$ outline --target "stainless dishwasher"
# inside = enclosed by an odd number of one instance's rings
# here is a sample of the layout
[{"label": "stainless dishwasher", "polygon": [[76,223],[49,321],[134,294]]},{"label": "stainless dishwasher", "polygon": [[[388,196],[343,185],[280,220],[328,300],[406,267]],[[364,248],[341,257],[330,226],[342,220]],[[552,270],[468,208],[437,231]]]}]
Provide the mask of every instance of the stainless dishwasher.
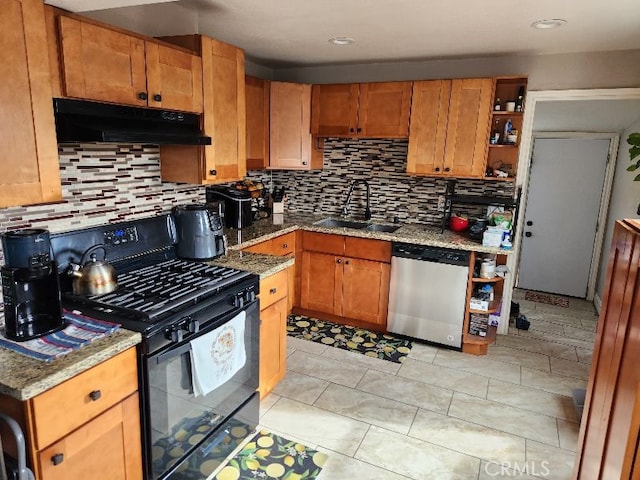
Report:
[{"label": "stainless dishwasher", "polygon": [[460,348],[462,343],[462,331],[464,319],[469,269],[470,254],[466,251],[412,244],[394,243],[392,248],[390,290],[387,331],[447,346]]}]

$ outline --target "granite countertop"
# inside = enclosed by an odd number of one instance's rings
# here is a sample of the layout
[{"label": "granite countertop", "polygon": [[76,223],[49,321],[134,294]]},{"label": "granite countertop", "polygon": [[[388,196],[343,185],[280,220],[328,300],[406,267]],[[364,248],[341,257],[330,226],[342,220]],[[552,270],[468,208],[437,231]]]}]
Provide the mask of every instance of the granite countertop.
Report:
[{"label": "granite countertop", "polygon": [[[409,224],[401,225],[399,229],[392,233],[371,231],[359,229],[331,227],[322,227],[314,224],[329,217],[328,216],[297,214],[287,214],[275,221],[272,217],[256,221],[252,225],[241,230],[230,229],[226,232],[230,251],[238,250],[299,229],[324,233],[342,234],[356,237],[377,239],[389,241],[409,243],[485,253],[510,255],[512,251],[497,247],[485,247],[479,242],[445,229],[443,233],[438,227],[415,224]],[[238,268],[243,268],[240,263]]]},{"label": "granite countertop", "polygon": [[0,347],[0,393],[22,401],[27,400],[59,384],[88,369],[97,365],[123,351],[140,343],[141,334],[121,328],[111,334],[49,363],[30,358]]}]

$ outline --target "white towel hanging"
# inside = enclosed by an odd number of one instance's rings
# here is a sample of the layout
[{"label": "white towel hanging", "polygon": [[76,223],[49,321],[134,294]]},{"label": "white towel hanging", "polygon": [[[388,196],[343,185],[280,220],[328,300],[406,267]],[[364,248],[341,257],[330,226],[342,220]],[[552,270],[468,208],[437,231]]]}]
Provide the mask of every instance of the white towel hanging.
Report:
[{"label": "white towel hanging", "polygon": [[190,353],[192,365],[192,376],[193,390],[196,397],[206,395],[233,377],[246,364],[246,354],[244,340],[246,314],[244,310],[231,320],[220,327],[190,342],[191,349]]}]

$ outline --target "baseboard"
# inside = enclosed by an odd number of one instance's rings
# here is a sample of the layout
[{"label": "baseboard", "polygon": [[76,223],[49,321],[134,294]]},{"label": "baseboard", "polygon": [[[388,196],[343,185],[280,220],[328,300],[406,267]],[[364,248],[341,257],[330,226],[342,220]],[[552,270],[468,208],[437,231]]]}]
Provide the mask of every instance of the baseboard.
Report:
[{"label": "baseboard", "polygon": [[599,293],[595,293],[593,302],[597,313],[600,314],[601,307],[602,303],[602,301],[598,294]]}]

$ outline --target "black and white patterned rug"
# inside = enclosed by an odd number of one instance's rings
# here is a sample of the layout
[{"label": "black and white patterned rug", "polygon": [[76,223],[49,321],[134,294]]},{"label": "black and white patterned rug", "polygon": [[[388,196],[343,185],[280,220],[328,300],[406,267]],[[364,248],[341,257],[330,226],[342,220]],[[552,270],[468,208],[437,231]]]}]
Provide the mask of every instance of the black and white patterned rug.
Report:
[{"label": "black and white patterned rug", "polygon": [[397,363],[402,363],[412,348],[412,342],[392,335],[375,332],[358,327],[342,325],[320,319],[299,315],[289,315],[287,322],[287,335],[342,349],[363,354],[367,356],[386,360]]}]

